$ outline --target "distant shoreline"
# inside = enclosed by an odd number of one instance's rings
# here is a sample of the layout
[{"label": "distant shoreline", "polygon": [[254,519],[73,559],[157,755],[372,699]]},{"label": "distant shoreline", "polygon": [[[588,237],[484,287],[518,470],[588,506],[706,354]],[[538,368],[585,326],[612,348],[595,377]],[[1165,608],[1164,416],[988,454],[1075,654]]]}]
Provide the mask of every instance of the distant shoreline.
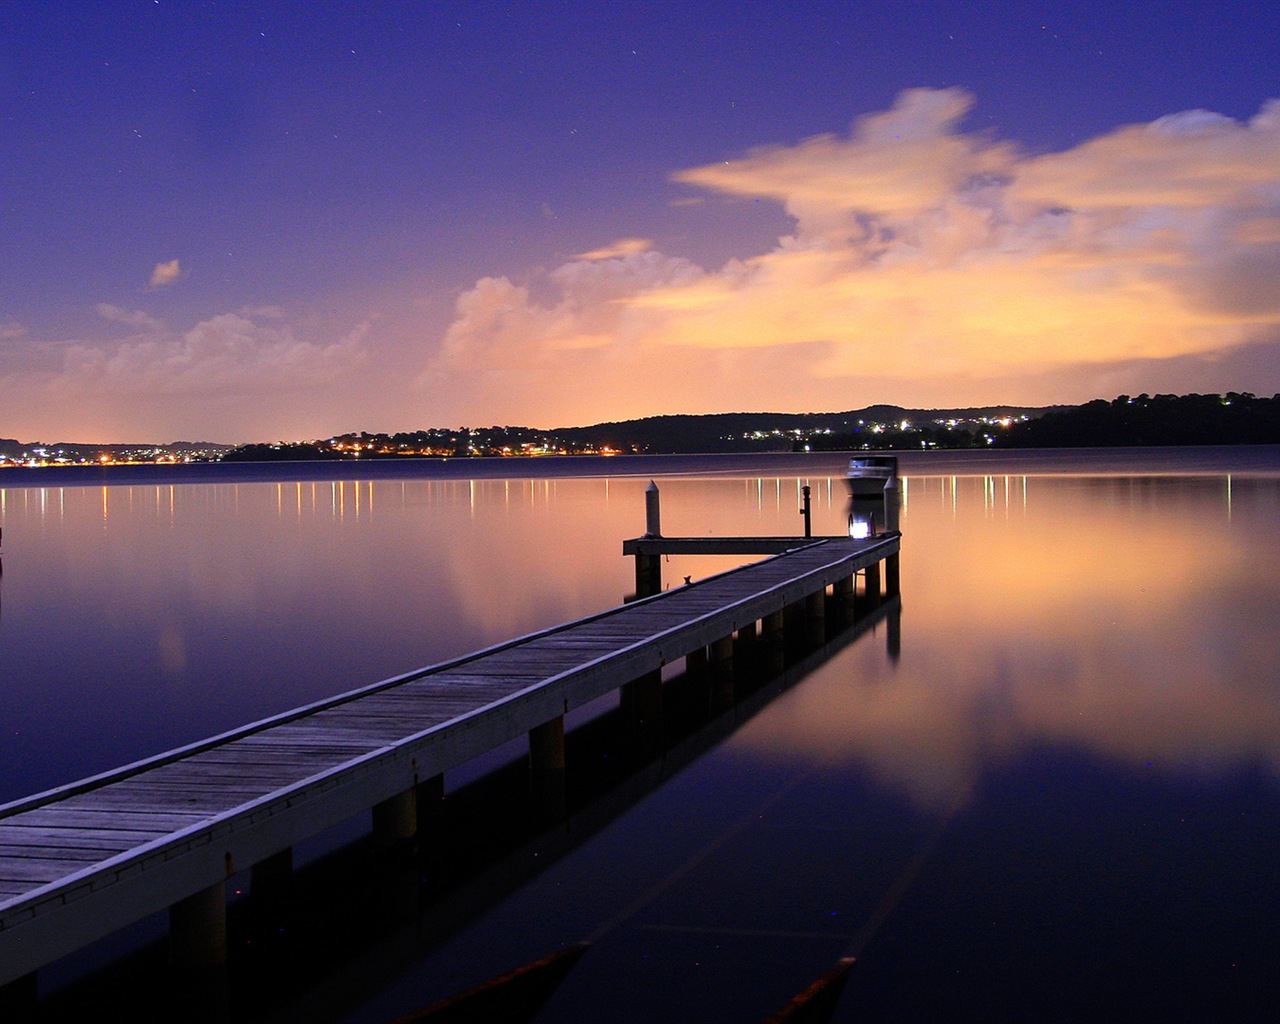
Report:
[{"label": "distant shoreline", "polygon": [[[0,488],[309,482],[371,480],[545,479],[575,477],[664,477],[710,475],[844,476],[849,458],[864,453],[851,450],[802,453],[713,453],[689,455],[656,455],[505,457],[244,462],[84,466],[8,467],[0,469]],[[1280,475],[1280,445],[1195,446],[899,451],[875,452],[879,455],[897,455],[903,475],[1151,474],[1156,475],[1233,474]]]}]

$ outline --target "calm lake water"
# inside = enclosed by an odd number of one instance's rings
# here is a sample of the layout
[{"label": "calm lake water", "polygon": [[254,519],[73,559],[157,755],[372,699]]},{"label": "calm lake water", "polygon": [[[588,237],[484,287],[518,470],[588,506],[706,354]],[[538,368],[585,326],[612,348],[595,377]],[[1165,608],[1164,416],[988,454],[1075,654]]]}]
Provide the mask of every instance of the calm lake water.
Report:
[{"label": "calm lake water", "polygon": [[[590,939],[591,948],[535,1019],[540,1022],[761,1021],[848,953],[859,958],[833,1020],[1274,1020],[1280,999],[1280,450],[1264,448],[1030,453],[941,453],[903,457],[902,616],[848,643],[752,714],[596,828],[569,822],[557,843],[525,850],[525,883],[496,891],[447,928],[425,919],[375,936],[344,962],[234,1011],[232,1020],[383,1022],[569,944]],[[800,486],[812,485],[815,533],[840,533],[846,512],[840,455],[439,464],[338,479],[300,468],[207,469],[178,479],[122,475],[92,482],[0,474],[3,574],[0,578],[0,801],[14,799],[304,703],[617,604],[634,586],[621,541],[643,532],[645,484],[660,485],[664,535],[798,534]],[[663,571],[670,584],[730,567],[723,559],[672,558]]]}]

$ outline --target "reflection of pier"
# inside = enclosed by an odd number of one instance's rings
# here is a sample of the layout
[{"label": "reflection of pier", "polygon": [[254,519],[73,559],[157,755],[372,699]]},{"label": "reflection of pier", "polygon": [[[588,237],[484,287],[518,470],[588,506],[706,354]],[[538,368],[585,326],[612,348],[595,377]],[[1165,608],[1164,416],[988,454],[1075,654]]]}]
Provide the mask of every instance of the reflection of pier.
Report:
[{"label": "reflection of pier", "polygon": [[[253,867],[253,882],[266,886],[289,866],[292,846],[371,808],[375,842],[391,845],[417,832],[419,810],[441,792],[443,773],[517,738],[527,736],[534,796],[551,814],[565,806],[565,714],[604,695],[621,690],[623,714],[641,730],[662,713],[662,668],[683,658],[731,689],[734,645],[756,641],[776,649],[787,634],[821,632],[826,609],[878,605],[884,590],[896,594],[897,534],[865,539],[804,539],[781,555],[591,617],[311,705],[181,749],[0,807],[0,981],[30,989],[33,971],[157,910],[169,907],[174,958],[189,963],[220,962],[226,955],[226,879]],[[882,589],[880,563],[890,566]]]}]

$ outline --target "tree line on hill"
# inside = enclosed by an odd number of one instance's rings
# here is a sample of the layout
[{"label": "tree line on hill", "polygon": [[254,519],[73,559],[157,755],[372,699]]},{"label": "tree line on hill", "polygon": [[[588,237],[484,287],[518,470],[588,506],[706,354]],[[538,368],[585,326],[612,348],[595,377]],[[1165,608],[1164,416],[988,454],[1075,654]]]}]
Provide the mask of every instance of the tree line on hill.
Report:
[{"label": "tree line on hill", "polygon": [[1045,410],[1039,415],[995,423],[918,422],[880,431],[861,430],[811,439],[795,449],[845,450],[1102,447],[1280,444],[1280,394],[1269,399],[1246,393],[1120,396],[1110,401],[1098,399],[1079,406]]},{"label": "tree line on hill", "polygon": [[1015,447],[1056,447],[1280,444],[1280,395],[1262,399],[1252,394],[1231,392],[1225,395],[1209,394],[1120,396],[1109,402],[1099,399],[1074,408],[1054,412],[1011,426],[1005,444]]}]

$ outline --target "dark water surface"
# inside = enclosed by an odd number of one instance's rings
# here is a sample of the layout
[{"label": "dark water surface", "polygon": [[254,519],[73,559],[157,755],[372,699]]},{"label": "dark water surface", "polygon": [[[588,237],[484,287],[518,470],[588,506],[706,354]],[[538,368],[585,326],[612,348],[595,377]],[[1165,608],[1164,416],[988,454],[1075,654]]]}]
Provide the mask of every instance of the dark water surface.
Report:
[{"label": "dark water surface", "polygon": [[[845,955],[859,956],[834,1020],[1273,1020],[1280,1003],[1280,455],[1274,448],[1139,451],[937,454],[904,457],[901,654],[891,657],[887,621],[834,653],[751,715],[744,708],[692,745],[701,756],[669,754],[623,807],[517,849],[504,870],[524,884],[492,886],[446,928],[438,910],[381,930],[325,967],[233,1006],[230,1020],[384,1022],[571,943],[592,943],[536,1021],[760,1021]],[[3,574],[0,578],[0,800],[13,799],[307,702],[619,603],[633,583],[620,542],[643,531],[645,486],[652,475],[661,487],[665,535],[799,533],[799,486],[813,486],[815,533],[839,532],[845,514],[841,456],[760,456],[494,466],[452,463],[415,477],[340,479],[220,478],[52,484],[0,474]],[[663,567],[669,583],[729,567],[720,559],[675,558]]]}]

